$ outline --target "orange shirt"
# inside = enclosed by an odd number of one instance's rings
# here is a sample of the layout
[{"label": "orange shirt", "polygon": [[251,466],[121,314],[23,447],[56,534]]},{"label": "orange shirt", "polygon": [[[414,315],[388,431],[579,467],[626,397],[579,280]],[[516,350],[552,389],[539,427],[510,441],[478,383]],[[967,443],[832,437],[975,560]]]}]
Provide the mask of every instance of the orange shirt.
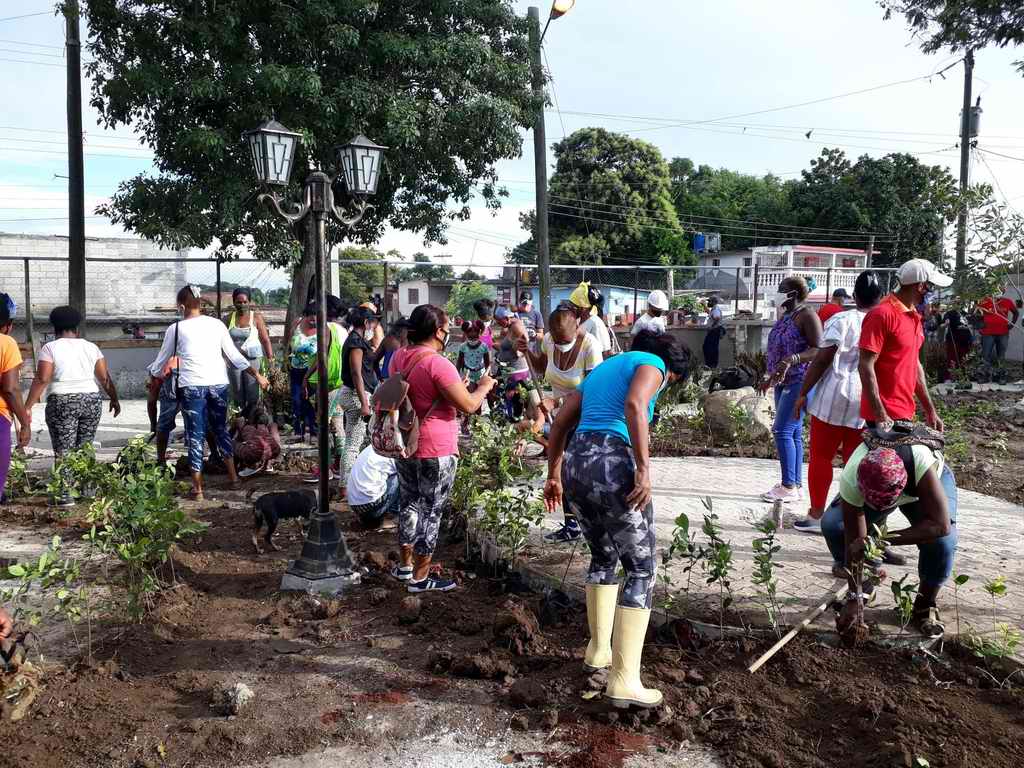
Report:
[{"label": "orange shirt", "polygon": [[[0,375],[19,368],[23,361],[17,342],[11,336],[4,334],[0,334]],[[9,422],[13,421],[12,415],[6,401],[0,397],[0,416],[4,417]]]},{"label": "orange shirt", "polygon": [[1010,320],[1016,307],[1013,301],[1005,297],[1000,297],[993,302],[993,297],[988,297],[979,303],[978,307],[982,314],[984,323],[981,334],[987,336],[996,336],[1007,335],[1010,330]]},{"label": "orange shirt", "polygon": [[[889,294],[880,304],[868,312],[863,321],[859,346],[861,350],[877,353],[875,368],[880,398],[890,418],[912,420],[915,414],[915,393],[918,377],[919,353],[924,341],[922,317],[914,307],[907,307],[893,294]],[[868,421],[875,421],[877,417],[870,404],[865,390],[862,396],[861,417]]]}]

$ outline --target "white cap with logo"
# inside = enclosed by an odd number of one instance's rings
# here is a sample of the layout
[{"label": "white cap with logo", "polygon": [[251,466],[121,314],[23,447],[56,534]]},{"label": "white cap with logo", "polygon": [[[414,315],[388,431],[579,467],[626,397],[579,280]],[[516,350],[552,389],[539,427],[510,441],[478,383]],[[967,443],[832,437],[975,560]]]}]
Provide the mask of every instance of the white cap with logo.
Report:
[{"label": "white cap with logo", "polygon": [[651,308],[664,311],[669,309],[669,303],[666,293],[660,290],[652,290],[648,297],[648,304]]},{"label": "white cap with logo", "polygon": [[908,285],[920,283],[930,283],[937,287],[943,288],[950,286],[954,279],[944,274],[932,263],[924,259],[910,259],[901,265],[897,272],[897,277],[901,285]]}]

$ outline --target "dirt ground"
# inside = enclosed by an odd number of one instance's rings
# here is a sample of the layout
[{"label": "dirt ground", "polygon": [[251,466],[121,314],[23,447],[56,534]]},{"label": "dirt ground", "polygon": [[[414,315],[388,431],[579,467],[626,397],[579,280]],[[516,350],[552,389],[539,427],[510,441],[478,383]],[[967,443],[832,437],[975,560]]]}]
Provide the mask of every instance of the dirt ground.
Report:
[{"label": "dirt ground", "polygon": [[[1024,506],[1024,480],[1019,469],[1024,464],[1024,410],[1012,407],[1021,402],[1021,393],[997,392],[973,392],[934,396],[936,404],[946,423],[948,441],[946,455],[960,487],[994,496]],[[702,425],[682,416],[672,416],[652,432],[651,453],[655,456],[691,456],[773,458],[777,455],[771,439],[746,443],[716,438]],[[805,462],[808,457],[809,439],[805,428]],[[837,456],[834,466],[842,466]]]},{"label": "dirt ground", "polygon": [[[288,555],[299,552],[300,529],[284,523],[277,534],[285,551],[257,557],[250,542],[251,514],[242,502],[197,507],[196,515],[211,525],[207,533],[175,552],[176,586],[163,594],[152,614],[140,625],[102,627],[93,660],[53,669],[29,716],[17,723],[0,722],[0,766],[50,768],[77,766],[213,768],[263,764],[272,758],[361,745],[371,754],[397,739],[465,734],[494,747],[493,764],[618,768],[643,752],[673,754],[687,743],[708,745],[729,766],[930,766],[1008,768],[1024,765],[1024,682],[1018,675],[996,690],[990,677],[967,664],[875,649],[845,652],[799,638],[753,677],[744,668],[771,643],[744,639],[702,644],[651,634],[645,656],[645,682],[663,689],[666,705],[646,712],[612,710],[600,699],[601,673],[590,677],[581,667],[586,625],[583,610],[529,591],[517,580],[474,573],[461,539],[442,546],[437,560],[462,582],[460,591],[412,599],[383,571],[395,541],[394,531],[363,532],[343,514],[344,530],[357,559],[367,569],[363,585],[335,600],[277,592]],[[248,686],[256,697],[235,715],[221,707],[221,691],[238,683]],[[500,748],[509,729],[548,734],[529,752]],[[52,531],[53,525],[21,512],[16,523]],[[66,538],[77,533],[74,518],[61,531]]]}]

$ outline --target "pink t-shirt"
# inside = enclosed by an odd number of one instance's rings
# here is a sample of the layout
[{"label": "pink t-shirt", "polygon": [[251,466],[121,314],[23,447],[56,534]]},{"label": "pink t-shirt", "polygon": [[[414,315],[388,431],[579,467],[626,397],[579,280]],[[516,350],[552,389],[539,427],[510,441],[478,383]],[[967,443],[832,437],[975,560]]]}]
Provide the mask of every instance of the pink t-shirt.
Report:
[{"label": "pink t-shirt", "polygon": [[[414,409],[421,420],[418,446],[414,458],[435,458],[458,455],[458,431],[457,410],[442,396],[442,390],[460,382],[461,378],[454,364],[441,354],[434,352],[425,353],[422,346],[411,346],[394,352],[388,372],[403,371],[408,360],[415,364],[411,374],[406,380],[410,384],[409,396]],[[424,416],[437,398],[441,400],[425,421]],[[418,365],[416,359],[425,355]]]}]

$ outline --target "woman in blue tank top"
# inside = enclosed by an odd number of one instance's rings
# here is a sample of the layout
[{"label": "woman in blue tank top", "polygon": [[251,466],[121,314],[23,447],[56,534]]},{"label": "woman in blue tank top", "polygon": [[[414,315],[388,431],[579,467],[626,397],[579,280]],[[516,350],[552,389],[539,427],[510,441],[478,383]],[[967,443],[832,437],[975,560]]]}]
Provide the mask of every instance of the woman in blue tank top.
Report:
[{"label": "woman in blue tank top", "polygon": [[[635,337],[631,351],[608,359],[590,373],[577,390],[567,397],[551,429],[549,443],[549,472],[544,491],[548,509],[554,511],[560,502],[577,519],[591,551],[586,592],[590,639],[584,663],[590,670],[611,667],[605,694],[615,706],[657,706],[663,700],[660,692],[642,687],[639,676],[640,660],[651,609],[655,579],[655,540],[649,458],[649,425],[658,396],[671,382],[688,377],[690,354],[669,335],[644,330]],[[626,577],[620,595],[616,570],[620,561]]]}]

